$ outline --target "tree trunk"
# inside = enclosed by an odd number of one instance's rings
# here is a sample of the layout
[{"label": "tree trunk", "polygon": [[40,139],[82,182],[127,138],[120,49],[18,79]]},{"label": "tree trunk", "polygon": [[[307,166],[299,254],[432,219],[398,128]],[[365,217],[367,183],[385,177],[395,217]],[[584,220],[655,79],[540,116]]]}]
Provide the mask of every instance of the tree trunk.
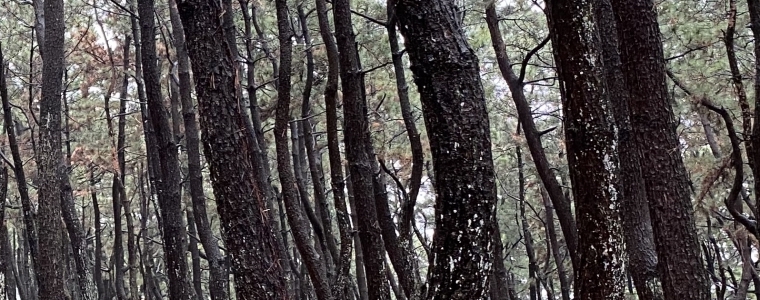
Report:
[{"label": "tree trunk", "polygon": [[343,96],[344,128],[351,129],[344,131],[344,135],[349,172],[354,194],[355,204],[359,221],[358,228],[367,279],[368,294],[369,300],[381,300],[390,299],[390,292],[388,283],[385,277],[384,263],[385,247],[378,221],[378,215],[374,198],[375,192],[373,185],[374,176],[373,169],[375,161],[367,116],[367,108],[362,71],[360,65],[358,51],[352,26],[350,4],[348,0],[334,0],[333,5],[333,14],[340,60],[340,73]]},{"label": "tree trunk", "polygon": [[571,300],[570,294],[571,290],[571,284],[568,280],[567,272],[565,268],[564,260],[556,234],[556,230],[554,224],[554,209],[547,192],[543,189],[540,190],[541,196],[545,208],[546,220],[545,219],[546,225],[547,237],[549,240],[551,249],[555,262],[557,270],[557,276],[560,282],[561,295],[563,300]]},{"label": "tree trunk", "polygon": [[528,148],[535,164],[537,172],[555,208],[568,249],[574,265],[577,260],[576,250],[578,241],[578,234],[569,199],[564,195],[562,187],[558,181],[556,175],[547,158],[541,142],[541,137],[533,118],[533,111],[524,93],[524,64],[518,76],[512,68],[512,63],[509,58],[499,25],[499,18],[494,2],[486,8],[486,19],[500,72],[507,83],[517,110],[519,121],[523,128]]},{"label": "tree trunk", "polygon": [[339,145],[337,109],[337,94],[339,74],[339,54],[337,45],[333,37],[325,0],[316,0],[316,7],[321,36],[326,49],[328,64],[328,72],[324,90],[328,156],[330,168],[330,180],[340,237],[340,251],[339,259],[335,261],[337,272],[334,287],[334,295],[338,300],[348,296],[348,289],[350,278],[350,260],[352,243],[351,228],[344,190],[343,168]]},{"label": "tree trunk", "polygon": [[629,268],[639,299],[646,300],[657,300],[662,299],[662,288],[657,273],[657,254],[655,249],[653,231],[640,164],[640,154],[638,153],[631,126],[628,88],[622,70],[618,39],[617,26],[611,4],[609,0],[596,0],[595,14],[600,35],[601,48],[607,89],[618,132],[618,153],[620,165],[619,180],[619,186],[620,210],[622,214],[623,235],[626,245],[626,254],[628,258]]},{"label": "tree trunk", "polygon": [[677,125],[669,99],[665,75],[665,62],[656,11],[652,0],[623,1],[611,0],[618,25],[622,70],[630,92],[630,110],[633,139],[641,155],[640,165],[649,203],[659,268],[665,299],[708,299],[710,295],[707,275],[704,269],[690,197],[689,180],[682,158],[676,130]]},{"label": "tree trunk", "polygon": [[[274,132],[275,137],[278,171],[282,190],[282,196],[295,245],[299,252],[305,264],[319,300],[329,300],[333,298],[326,276],[326,270],[323,262],[310,242],[310,237],[308,223],[299,204],[299,196],[298,191],[304,189],[298,187],[296,176],[291,166],[290,151],[288,147],[288,129],[290,118],[292,47],[291,39],[293,34],[291,30],[287,2],[286,0],[276,0],[277,18],[280,46],[280,72],[278,76],[278,98]],[[291,162],[297,166],[300,173],[300,161]],[[295,147],[298,142],[294,142]]]},{"label": "tree trunk", "polygon": [[396,7],[396,13],[409,55],[419,92],[433,159],[437,197],[435,205],[436,225],[433,243],[431,274],[427,295],[427,299],[482,299],[487,297],[486,289],[491,273],[493,228],[495,221],[496,187],[490,140],[490,128],[483,88],[481,83],[477,56],[469,46],[464,33],[463,24],[457,20],[457,9],[452,1],[438,0],[398,0]]},{"label": "tree trunk", "polygon": [[39,285],[39,300],[62,300],[67,298],[64,292],[63,262],[61,226],[61,198],[62,146],[61,134],[62,78],[64,67],[64,35],[65,31],[64,16],[64,5],[63,0],[44,0],[45,22],[45,37],[43,51],[42,90],[42,98],[40,102],[39,137],[36,153],[39,180],[38,195],[39,208],[38,213],[39,247],[38,256],[34,258],[35,264],[35,271]]},{"label": "tree trunk", "polygon": [[103,259],[102,244],[102,230],[100,209],[97,197],[97,192],[95,187],[96,181],[92,170],[90,170],[89,178],[90,184],[90,190],[93,206],[93,221],[95,229],[94,262],[94,279],[96,284],[98,295],[98,299],[101,300],[105,299],[104,295],[105,293],[105,288],[103,284],[102,273],[102,263]]},{"label": "tree trunk", "polygon": [[332,279],[335,275],[335,262],[339,260],[339,255],[332,228],[332,220],[326,198],[323,177],[320,172],[321,168],[321,159],[318,159],[319,152],[315,147],[315,138],[313,131],[312,113],[310,100],[312,87],[314,82],[314,60],[311,41],[312,39],[309,32],[307,16],[302,5],[298,5],[298,11],[299,23],[301,24],[302,34],[302,38],[305,42],[307,60],[306,77],[302,100],[301,115],[302,120],[300,123],[303,133],[303,139],[305,147],[305,152],[308,163],[314,194],[315,203],[322,227],[327,248],[326,251],[329,256],[327,261],[328,271],[328,277]]},{"label": "tree trunk", "polygon": [[163,247],[169,282],[169,297],[173,300],[185,300],[193,298],[193,292],[187,275],[189,271],[185,254],[185,249],[187,245],[187,237],[180,194],[180,172],[177,148],[173,137],[161,94],[160,77],[157,61],[155,34],[154,0],[138,0],[139,24],[140,24],[143,77],[147,99],[147,105],[156,140],[155,148],[158,152],[158,161],[154,164],[159,166],[156,176],[158,180],[156,182],[163,229],[162,234],[164,242]]},{"label": "tree trunk", "polygon": [[619,164],[617,150],[617,132],[606,86],[600,42],[600,34],[597,30],[594,10],[597,2],[589,0],[555,0],[547,3],[548,17],[551,28],[552,43],[560,81],[560,90],[563,100],[563,111],[568,162],[576,208],[576,219],[579,235],[577,268],[575,274],[575,294],[578,299],[624,299],[623,246],[618,194],[619,182]]},{"label": "tree trunk", "polygon": [[182,109],[182,114],[184,125],[184,137],[188,163],[188,182],[192,204],[192,212],[199,238],[205,252],[209,270],[209,293],[212,300],[223,300],[228,299],[228,274],[221,262],[223,258],[218,245],[218,240],[214,235],[209,222],[204,191],[198,124],[196,118],[196,112],[191,95],[192,84],[190,74],[190,64],[186,45],[184,29],[181,22],[175,1],[170,1],[170,14],[173,31],[174,42],[176,50],[179,86],[179,93]]},{"label": "tree trunk", "polygon": [[235,91],[234,62],[224,32],[207,28],[220,28],[223,21],[216,17],[222,14],[222,8],[205,1],[193,0],[178,3],[179,14],[187,36],[193,36],[186,44],[191,61],[201,117],[201,125],[205,156],[210,166],[212,183],[232,270],[235,275],[235,288],[238,300],[287,298],[287,291],[275,235],[271,228],[266,199],[254,177],[254,169],[249,154],[253,145],[252,136],[246,132]]}]

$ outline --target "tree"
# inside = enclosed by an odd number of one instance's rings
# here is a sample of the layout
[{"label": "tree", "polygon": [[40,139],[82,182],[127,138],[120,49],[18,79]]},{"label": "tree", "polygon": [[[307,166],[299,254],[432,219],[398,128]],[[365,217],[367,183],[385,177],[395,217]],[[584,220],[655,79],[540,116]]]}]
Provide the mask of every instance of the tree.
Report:
[{"label": "tree", "polygon": [[162,220],[165,260],[167,264],[169,283],[169,294],[171,299],[182,300],[188,300],[194,297],[194,292],[190,284],[188,275],[189,269],[185,255],[185,249],[187,245],[187,237],[180,193],[180,172],[177,147],[171,131],[167,113],[163,105],[159,80],[160,72],[157,65],[154,10],[154,0],[138,0],[139,22],[140,26],[143,76],[147,100],[148,112],[155,136],[155,146],[154,150],[158,151],[158,160],[152,162],[156,167],[155,172],[159,206]]},{"label": "tree", "polygon": [[370,300],[390,299],[390,292],[385,272],[385,248],[381,230],[374,195],[378,192],[373,185],[377,175],[373,171],[375,157],[370,134],[363,74],[353,29],[350,4],[348,0],[335,0],[333,4],[333,14],[340,61],[340,75],[342,86],[343,97],[344,129],[350,129],[344,131],[346,155],[356,211],[359,217],[358,228],[362,254],[367,277],[368,296]]},{"label": "tree", "polygon": [[236,84],[234,77],[234,60],[229,49],[229,45],[223,31],[208,30],[208,28],[220,28],[222,20],[216,17],[222,14],[222,8],[206,1],[178,1],[179,14],[187,37],[187,48],[191,62],[199,105],[201,130],[205,156],[210,166],[211,183],[213,187],[232,271],[235,276],[236,295],[238,299],[276,299],[287,298],[287,292],[275,236],[270,225],[270,215],[261,186],[257,185],[254,176],[255,166],[251,165],[250,154],[253,146],[252,135],[246,133],[235,90]]},{"label": "tree", "polygon": [[491,250],[496,196],[495,177],[491,151],[490,130],[483,89],[480,79],[478,59],[466,40],[461,22],[456,18],[458,11],[453,1],[441,0],[424,1],[418,0],[399,0],[396,5],[396,12],[419,92],[435,170],[436,201],[435,206],[436,225],[432,249],[432,271],[427,290],[427,299],[482,299],[486,297],[485,289],[491,274]]},{"label": "tree", "polygon": [[617,22],[622,70],[630,92],[630,112],[633,137],[641,154],[640,164],[649,204],[658,259],[658,270],[661,277],[665,299],[710,299],[709,286],[705,272],[690,199],[689,180],[683,161],[676,131],[676,123],[666,84],[665,61],[654,2],[647,0],[625,1],[611,0]]},{"label": "tree", "polygon": [[64,66],[64,0],[44,0],[45,22],[45,36],[42,54],[43,61],[42,86],[42,98],[40,102],[39,135],[39,142],[36,149],[39,181],[38,201],[39,205],[37,222],[39,238],[39,256],[34,258],[35,264],[35,271],[39,285],[39,300],[46,300],[65,299],[64,291],[63,260],[63,254],[60,250],[62,245],[61,224],[61,179],[63,163],[61,132],[62,92],[62,81]]},{"label": "tree", "polygon": [[578,299],[624,299],[623,290],[624,277],[623,268],[623,243],[622,239],[619,192],[618,132],[614,118],[605,79],[603,53],[600,46],[600,33],[596,24],[595,8],[600,1],[582,0],[554,0],[547,3],[548,19],[563,101],[563,111],[568,162],[576,208],[576,220],[579,234],[578,253],[575,276],[575,286]]}]

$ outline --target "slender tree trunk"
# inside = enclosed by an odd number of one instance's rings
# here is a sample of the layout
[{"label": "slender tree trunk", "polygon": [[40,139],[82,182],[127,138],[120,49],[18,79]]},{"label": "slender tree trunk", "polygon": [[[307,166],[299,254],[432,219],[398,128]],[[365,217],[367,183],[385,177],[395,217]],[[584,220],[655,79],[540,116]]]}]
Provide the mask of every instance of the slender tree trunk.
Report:
[{"label": "slender tree trunk", "polygon": [[[13,161],[13,170],[19,195],[22,205],[23,222],[25,228],[24,232],[26,235],[24,238],[29,241],[30,245],[29,249],[33,260],[38,256],[38,250],[37,229],[35,221],[35,215],[29,195],[25,171],[23,166],[24,162],[21,157],[14,125],[14,120],[9,97],[8,95],[6,78],[4,66],[4,59],[0,59],[3,62],[0,65],[0,99],[2,100],[4,124]],[[29,266],[34,268],[34,262]],[[27,286],[34,286],[33,282]],[[0,58],[3,54],[0,50]],[[29,280],[36,280],[34,277]]]},{"label": "slender tree trunk", "polygon": [[641,154],[640,164],[649,204],[658,259],[658,268],[662,283],[665,299],[708,299],[710,295],[707,275],[704,269],[690,197],[689,180],[679,148],[674,113],[669,99],[665,76],[665,63],[657,17],[653,1],[649,0],[623,1],[611,0],[618,25],[622,70],[630,92],[630,109],[633,138]]},{"label": "slender tree trunk", "polygon": [[38,255],[35,259],[35,271],[39,285],[39,300],[65,299],[63,269],[62,270],[63,254],[60,250],[62,245],[61,226],[61,186],[62,162],[61,119],[62,79],[64,67],[64,35],[65,31],[64,16],[64,5],[63,0],[44,0],[45,22],[45,35],[43,51],[42,92],[42,98],[40,102],[39,137],[36,153],[39,180],[38,195],[39,208],[38,212],[39,248]]},{"label": "slender tree trunk", "polygon": [[98,295],[98,299],[102,300],[104,299],[105,289],[102,277],[102,263],[103,259],[102,248],[102,230],[100,209],[97,197],[97,192],[95,187],[96,181],[92,170],[90,170],[89,178],[90,184],[90,190],[93,206],[93,221],[95,229],[94,262],[94,279],[96,284]]},{"label": "slender tree trunk", "polygon": [[[306,266],[319,300],[333,299],[332,292],[327,281],[324,263],[319,258],[314,246],[311,245],[307,221],[304,217],[302,209],[299,203],[299,199],[296,175],[291,167],[290,151],[288,147],[288,125],[290,117],[292,47],[291,39],[293,34],[291,30],[287,2],[286,0],[276,0],[278,29],[280,45],[280,72],[278,76],[278,99],[274,133],[275,137],[278,171],[282,188],[282,196],[295,244]],[[292,161],[293,164],[300,165],[299,161]],[[297,142],[293,142],[295,147]]]},{"label": "slender tree trunk", "polygon": [[[15,300],[15,297],[10,299],[9,287],[13,287],[15,289],[12,278],[12,272],[7,272],[13,267],[6,253],[10,250],[7,243],[8,235],[8,231],[6,215],[6,208],[8,185],[8,172],[6,166],[4,165],[0,167],[0,300]],[[5,64],[2,55],[2,51],[0,48],[0,68],[5,69]],[[4,80],[4,70],[0,71],[0,80]]]},{"label": "slender tree trunk", "polygon": [[420,135],[416,126],[416,120],[409,99],[409,87],[407,83],[406,78],[403,60],[403,53],[399,48],[398,36],[396,28],[395,4],[397,0],[389,0],[387,3],[387,10],[388,20],[386,24],[394,69],[397,91],[403,119],[405,127],[408,137],[412,154],[412,168],[409,180],[409,190],[407,202],[403,203],[399,231],[399,236],[404,247],[411,242],[411,224],[414,220],[414,210],[421,183],[424,159],[424,155]]},{"label": "slender tree trunk", "polygon": [[574,265],[576,261],[576,251],[578,240],[578,234],[569,199],[563,194],[563,190],[547,158],[541,142],[541,137],[533,118],[533,111],[524,93],[524,65],[518,74],[512,68],[512,62],[509,58],[499,25],[499,17],[496,11],[495,3],[491,3],[486,9],[486,21],[488,25],[493,47],[496,54],[496,59],[501,73],[508,85],[518,113],[518,118],[524,129],[525,136],[530,153],[536,166],[536,170],[554,205],[566,243]]},{"label": "slender tree trunk", "polygon": [[209,222],[204,192],[198,124],[196,118],[196,112],[191,95],[192,84],[190,74],[190,64],[186,46],[184,28],[181,22],[175,1],[170,1],[170,14],[177,57],[177,61],[180,98],[182,105],[182,114],[184,125],[184,138],[187,151],[188,167],[188,183],[193,207],[192,212],[200,241],[203,246],[207,258],[209,269],[209,293],[212,300],[223,300],[228,299],[228,274],[221,262],[223,258],[219,248],[217,239],[214,235]]},{"label": "slender tree trunk", "polygon": [[349,167],[350,178],[353,186],[355,204],[359,220],[358,227],[367,278],[368,294],[369,300],[380,300],[390,299],[390,291],[385,275],[385,267],[384,258],[385,248],[378,220],[378,214],[376,210],[375,191],[373,185],[374,178],[373,167],[375,163],[367,116],[367,108],[362,71],[360,65],[358,51],[352,26],[350,5],[348,0],[334,0],[333,5],[333,14],[340,60],[340,72],[343,96],[344,128],[351,128],[344,132],[347,159]]},{"label": "slender tree trunk", "polygon": [[546,220],[545,219],[546,224],[547,238],[549,239],[551,251],[554,258],[557,271],[557,276],[560,282],[561,295],[563,300],[571,300],[570,294],[571,290],[571,283],[569,282],[564,260],[556,234],[556,230],[554,224],[554,209],[547,192],[543,189],[541,189],[541,196],[545,208]]},{"label": "slender tree trunk", "polygon": [[216,17],[222,14],[222,8],[206,1],[192,0],[178,3],[179,14],[187,36],[193,36],[187,42],[188,53],[191,60],[201,116],[201,125],[205,156],[211,168],[211,179],[226,245],[235,279],[236,299],[282,299],[288,296],[275,234],[272,230],[265,196],[254,177],[255,166],[251,165],[250,152],[254,143],[251,135],[246,133],[243,117],[235,91],[234,62],[225,34],[221,31],[208,30],[208,28],[220,28],[223,21]]},{"label": "slender tree trunk", "polygon": [[343,168],[339,146],[337,108],[337,94],[339,74],[339,54],[337,45],[333,37],[325,0],[316,0],[316,7],[321,36],[326,49],[328,64],[328,71],[324,94],[325,101],[328,156],[330,168],[330,181],[340,237],[340,252],[339,259],[335,261],[338,272],[334,285],[334,295],[338,300],[348,296],[352,239],[350,232],[351,228],[345,197],[344,188]]},{"label": "slender tree trunk", "polygon": [[464,33],[463,24],[456,19],[457,9],[453,1],[437,0],[398,0],[396,10],[401,31],[404,36],[421,101],[433,159],[437,197],[435,205],[436,225],[432,250],[432,269],[427,295],[427,299],[483,299],[487,297],[486,288],[491,274],[493,231],[495,224],[496,187],[490,140],[490,127],[483,88],[481,83],[477,56],[469,46]]},{"label": "slender tree trunk", "polygon": [[335,273],[335,262],[339,260],[339,255],[337,246],[335,242],[331,217],[325,194],[324,181],[320,171],[321,167],[321,160],[317,157],[320,153],[315,147],[315,138],[313,131],[312,113],[310,100],[314,79],[314,60],[311,41],[311,37],[309,32],[307,16],[302,5],[298,5],[298,11],[299,23],[301,24],[302,38],[305,42],[307,60],[306,77],[302,100],[301,115],[302,120],[299,124],[303,127],[304,143],[314,194],[315,203],[324,233],[327,251],[330,256],[327,263],[328,269],[328,277],[333,278]]},{"label": "slender tree trunk", "polygon": [[170,299],[183,300],[193,298],[193,291],[187,276],[189,270],[185,256],[185,249],[187,245],[187,237],[182,208],[180,185],[180,172],[177,148],[173,137],[161,94],[159,78],[160,72],[156,63],[157,59],[155,35],[154,0],[138,0],[138,6],[141,40],[143,76],[147,98],[147,104],[157,143],[154,148],[158,151],[158,160],[157,181],[158,199],[163,225],[164,254],[168,273]]}]

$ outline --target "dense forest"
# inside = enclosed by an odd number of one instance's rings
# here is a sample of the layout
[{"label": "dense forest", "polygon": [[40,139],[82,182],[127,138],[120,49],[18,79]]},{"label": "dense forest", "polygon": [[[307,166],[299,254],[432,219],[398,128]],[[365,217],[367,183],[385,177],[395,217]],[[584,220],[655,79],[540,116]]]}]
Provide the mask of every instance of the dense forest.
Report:
[{"label": "dense forest", "polygon": [[760,299],[760,125],[760,0],[154,0],[1,0],[0,11],[0,300],[311,300],[453,300],[628,299],[657,300]]}]

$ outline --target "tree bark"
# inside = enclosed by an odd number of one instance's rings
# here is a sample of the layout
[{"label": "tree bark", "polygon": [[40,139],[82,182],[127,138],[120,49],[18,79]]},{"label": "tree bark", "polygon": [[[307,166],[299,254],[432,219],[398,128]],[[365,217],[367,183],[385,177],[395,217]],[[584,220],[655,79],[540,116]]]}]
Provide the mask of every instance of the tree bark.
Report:
[{"label": "tree bark", "polygon": [[199,238],[205,252],[209,270],[209,293],[212,300],[224,300],[229,298],[228,291],[228,274],[222,263],[223,258],[218,245],[218,240],[214,235],[208,217],[203,182],[198,123],[196,119],[196,112],[191,95],[192,84],[190,73],[190,63],[188,55],[184,30],[175,1],[170,1],[170,14],[176,51],[180,97],[184,127],[184,136],[188,165],[188,182],[192,204],[192,212]]},{"label": "tree bark", "polygon": [[[305,264],[319,300],[329,300],[333,298],[326,276],[326,270],[323,262],[310,242],[309,228],[298,199],[299,199],[297,182],[291,163],[296,164],[300,172],[300,161],[291,162],[288,144],[288,132],[290,117],[292,49],[291,40],[293,33],[291,32],[287,0],[276,0],[277,18],[280,46],[280,72],[278,76],[278,98],[274,132],[275,138],[278,170],[282,191],[283,200],[294,240],[295,245],[299,252]],[[296,147],[297,142],[293,142]]]},{"label": "tree bark", "polygon": [[161,94],[160,77],[157,61],[155,34],[154,0],[138,0],[138,6],[141,41],[143,77],[147,99],[147,105],[156,140],[155,148],[158,152],[158,161],[154,164],[159,166],[156,176],[157,180],[158,201],[163,225],[163,246],[169,282],[169,297],[173,300],[185,300],[193,298],[193,291],[187,276],[189,269],[185,255],[185,249],[187,245],[187,236],[182,209],[182,204],[180,186],[180,172],[177,147],[173,137]]},{"label": "tree bark", "polygon": [[340,245],[339,258],[335,261],[337,273],[333,287],[335,299],[342,299],[349,295],[348,289],[350,278],[350,260],[352,243],[351,228],[344,189],[343,168],[339,145],[337,107],[337,96],[339,73],[339,51],[331,29],[325,0],[316,0],[316,6],[320,33],[327,53],[328,71],[324,92],[326,116],[326,122],[328,157],[330,168],[330,180],[340,238]]},{"label": "tree bark", "polygon": [[544,147],[541,142],[541,137],[533,118],[533,111],[524,93],[524,73],[525,63],[522,64],[519,76],[512,68],[512,63],[507,53],[506,48],[499,25],[499,18],[494,2],[486,8],[486,21],[488,25],[492,43],[496,56],[496,60],[502,76],[508,84],[512,98],[517,109],[519,122],[522,125],[528,148],[535,164],[537,172],[556,210],[565,241],[574,265],[577,260],[576,250],[578,241],[578,234],[575,220],[573,216],[570,201],[563,193],[563,188],[557,180],[556,176],[547,158]]},{"label": "tree bark", "polygon": [[456,17],[458,12],[453,1],[437,0],[398,0],[396,7],[396,13],[409,55],[419,92],[433,159],[437,197],[435,205],[436,226],[433,242],[431,265],[432,271],[427,292],[427,299],[482,299],[487,297],[486,289],[491,273],[493,228],[495,222],[496,187],[490,140],[490,128],[477,57],[468,44],[462,24]]},{"label": "tree bark", "polygon": [[655,249],[653,232],[649,210],[640,164],[641,157],[637,149],[631,126],[628,88],[622,70],[618,39],[617,26],[611,4],[609,0],[596,0],[595,14],[597,18],[597,27],[599,31],[606,83],[618,132],[618,152],[620,164],[619,185],[620,210],[622,214],[623,237],[627,246],[626,253],[628,259],[629,269],[640,300],[658,300],[663,298],[661,284],[657,274],[657,254]]},{"label": "tree bark", "polygon": [[575,274],[576,297],[580,299],[624,299],[623,244],[618,194],[619,184],[618,137],[606,84],[599,32],[596,27],[597,17],[594,13],[598,3],[591,0],[556,0],[547,2],[549,23],[552,28],[552,43],[560,81],[560,90],[563,100],[563,111],[568,162],[574,197],[579,238],[578,249],[578,262]]},{"label": "tree bark", "polygon": [[287,291],[275,235],[271,227],[266,199],[254,177],[254,169],[249,154],[254,144],[251,135],[247,133],[235,91],[234,61],[224,32],[207,28],[220,28],[222,21],[218,18],[222,13],[222,8],[206,1],[192,0],[177,3],[186,36],[193,37],[187,41],[188,54],[192,62],[193,75],[199,101],[200,119],[205,156],[210,166],[212,183],[231,265],[234,274],[237,298],[242,300],[287,298]]},{"label": "tree bark", "polygon": [[689,180],[680,151],[676,130],[677,125],[669,99],[665,76],[665,62],[654,2],[650,0],[625,1],[611,0],[618,25],[622,70],[630,92],[630,110],[633,138],[641,155],[640,165],[648,199],[658,260],[658,268],[662,283],[665,299],[708,299],[710,295],[707,275],[704,269],[690,197]]},{"label": "tree bark", "polygon": [[65,32],[63,0],[44,0],[45,22],[45,35],[43,51],[42,90],[42,98],[40,102],[39,137],[36,153],[39,180],[38,197],[39,208],[38,215],[39,250],[35,259],[35,271],[39,285],[39,300],[62,300],[67,298],[64,292],[63,262],[61,226],[61,178],[63,163],[61,132],[62,78],[64,67],[64,36]]},{"label": "tree bark", "polygon": [[354,199],[357,210],[359,235],[362,246],[362,251],[367,278],[368,300],[381,300],[390,299],[390,292],[388,283],[385,277],[385,265],[384,261],[385,247],[378,221],[378,215],[374,198],[375,192],[373,185],[374,177],[373,168],[375,157],[373,151],[367,115],[367,108],[362,71],[360,66],[359,55],[352,26],[350,4],[348,0],[334,0],[333,7],[337,44],[339,46],[340,72],[343,96],[344,128],[349,130],[344,130],[345,145],[350,177],[354,193]]}]

